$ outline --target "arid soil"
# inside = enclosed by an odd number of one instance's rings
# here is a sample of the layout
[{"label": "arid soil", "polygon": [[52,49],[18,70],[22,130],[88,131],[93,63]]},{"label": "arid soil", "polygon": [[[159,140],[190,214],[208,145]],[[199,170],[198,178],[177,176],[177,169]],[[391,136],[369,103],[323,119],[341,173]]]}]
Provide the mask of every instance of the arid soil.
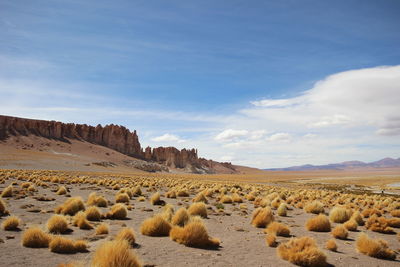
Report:
[{"label": "arid soil", "polygon": [[[103,236],[95,236],[94,230],[81,230],[71,225],[72,232],[64,236],[73,239],[84,239],[88,241],[90,252],[73,254],[60,254],[50,252],[48,248],[26,248],[21,245],[21,236],[24,230],[33,226],[39,226],[45,230],[46,221],[54,214],[54,209],[71,196],[80,196],[86,201],[89,194],[93,192],[106,197],[110,204],[115,203],[115,196],[118,190],[114,190],[109,186],[86,184],[62,184],[70,191],[65,195],[58,195],[54,192],[60,187],[59,183],[47,182],[47,189],[36,185],[37,192],[27,192],[25,198],[19,198],[21,189],[22,180],[8,178],[0,187],[0,191],[14,182],[14,196],[7,198],[3,198],[10,213],[20,218],[23,222],[20,231],[8,231],[0,230],[1,266],[56,266],[61,263],[76,261],[90,262],[93,253],[101,243],[112,238],[124,226],[132,227],[136,234],[136,245],[133,249],[145,266],[293,266],[289,262],[281,259],[277,254],[276,248],[268,247],[265,242],[265,234],[262,228],[256,228],[250,224],[251,215],[255,208],[253,202],[241,197],[248,208],[240,209],[238,203],[228,204],[223,204],[224,209],[217,210],[218,202],[216,197],[209,198],[208,209],[208,218],[204,220],[210,236],[220,239],[222,245],[217,249],[204,249],[187,247],[174,242],[168,237],[151,237],[143,235],[139,231],[141,223],[147,218],[162,211],[162,206],[152,205],[149,201],[150,196],[156,191],[162,194],[162,200],[174,206],[175,211],[181,207],[188,207],[198,190],[189,188],[190,197],[165,198],[164,194],[171,189],[166,187],[159,183],[149,187],[141,187],[142,192],[146,199],[143,203],[138,201],[138,197],[132,197],[130,203],[133,207],[128,213],[128,218],[124,220],[115,220],[105,219],[101,220],[110,224],[110,234]],[[391,261],[370,257],[357,252],[355,246],[355,241],[360,232],[366,232],[371,237],[378,237],[387,241],[391,249],[400,250],[399,236],[373,232],[360,226],[358,232],[350,232],[347,240],[335,240],[338,245],[338,252],[332,252],[324,248],[326,241],[332,237],[330,233],[322,233],[307,231],[305,227],[306,220],[316,215],[305,213],[303,209],[291,207],[286,217],[274,215],[276,221],[282,222],[290,227],[292,237],[309,236],[315,238],[319,247],[327,256],[327,262],[334,266],[399,266],[399,260]],[[55,201],[40,201],[33,198],[37,196],[53,197]],[[278,244],[288,241],[291,237],[278,237]],[[110,208],[100,208],[104,213]],[[184,184],[191,180],[176,182]],[[100,222],[90,222],[95,226]],[[7,216],[0,218],[1,223]],[[96,177],[96,173],[91,173],[92,177]],[[158,179],[163,179],[159,174]],[[132,177],[132,181],[138,178]],[[332,223],[333,228],[336,224]]]}]

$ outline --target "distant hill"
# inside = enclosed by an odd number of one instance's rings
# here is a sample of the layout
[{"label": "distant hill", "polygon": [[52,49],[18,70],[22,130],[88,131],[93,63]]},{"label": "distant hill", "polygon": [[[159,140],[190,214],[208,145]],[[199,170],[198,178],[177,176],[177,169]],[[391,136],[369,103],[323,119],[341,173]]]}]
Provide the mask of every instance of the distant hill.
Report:
[{"label": "distant hill", "polygon": [[308,164],[299,166],[295,166],[284,168],[277,168],[265,169],[263,170],[276,171],[300,171],[323,170],[344,170],[353,169],[376,168],[391,168],[400,167],[400,158],[394,159],[389,157],[373,162],[367,163],[360,161],[347,161],[340,163],[335,163],[323,165],[312,165]]}]

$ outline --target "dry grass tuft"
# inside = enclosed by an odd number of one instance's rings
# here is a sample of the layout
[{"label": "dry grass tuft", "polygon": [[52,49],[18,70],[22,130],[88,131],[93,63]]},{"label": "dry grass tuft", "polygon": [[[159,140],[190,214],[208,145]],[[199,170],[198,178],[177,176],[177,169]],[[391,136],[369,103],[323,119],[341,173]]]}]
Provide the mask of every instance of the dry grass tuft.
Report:
[{"label": "dry grass tuft", "polygon": [[339,223],[343,223],[349,220],[352,214],[352,211],[348,209],[341,207],[335,207],[330,211],[329,216],[329,217],[332,222]]},{"label": "dry grass tuft", "polygon": [[344,225],[337,225],[331,232],[332,236],[338,239],[347,239],[348,235],[348,232]]},{"label": "dry grass tuft", "polygon": [[231,196],[227,195],[223,195],[220,200],[221,203],[228,204],[233,202],[233,200]]},{"label": "dry grass tuft", "polygon": [[277,214],[280,216],[285,216],[283,217],[287,216],[287,205],[285,203],[281,203],[278,208],[277,210]]},{"label": "dry grass tuft", "polygon": [[324,206],[321,202],[317,201],[314,201],[309,203],[304,206],[304,210],[308,213],[318,214],[323,213],[324,213]]},{"label": "dry grass tuft", "polygon": [[365,223],[359,211],[355,211],[351,217],[351,219],[354,219],[357,223],[359,226],[363,226]]},{"label": "dry grass tuft", "polygon": [[12,216],[3,221],[2,226],[3,230],[8,231],[15,231],[20,229],[18,228],[21,223],[21,221],[18,217],[14,216]]},{"label": "dry grass tuft", "polygon": [[108,205],[107,201],[104,197],[100,196],[97,195],[96,192],[92,192],[89,196],[88,198],[87,205],[92,206],[103,207],[107,207]]},{"label": "dry grass tuft", "polygon": [[331,251],[336,252],[338,247],[334,239],[329,239],[326,243],[326,249],[330,250]]},{"label": "dry grass tuft", "polygon": [[126,218],[128,213],[127,209],[125,205],[121,203],[117,203],[111,207],[111,209],[105,216],[106,218],[113,219],[117,219],[121,220]]},{"label": "dry grass tuft", "polygon": [[9,213],[6,208],[6,205],[2,199],[0,199],[0,215],[8,215]]},{"label": "dry grass tuft", "polygon": [[80,229],[87,230],[93,229],[93,227],[88,220],[87,221],[86,215],[84,212],[80,211],[74,216],[73,221],[73,225],[78,226]]},{"label": "dry grass tuft", "polygon": [[194,202],[201,202],[208,203],[208,201],[205,195],[203,195],[205,194],[201,192],[195,196],[192,200]]},{"label": "dry grass tuft", "polygon": [[383,217],[378,217],[375,214],[368,218],[368,219],[365,224],[366,228],[372,231],[387,234],[394,234],[395,232],[389,225],[389,223],[387,219]]},{"label": "dry grass tuft", "polygon": [[306,223],[306,228],[308,231],[323,232],[329,232],[331,229],[331,225],[327,216],[322,214],[321,214],[309,219]]},{"label": "dry grass tuft", "polygon": [[304,266],[326,266],[327,264],[326,260],[326,256],[317,246],[315,240],[309,237],[303,237],[299,238],[294,238],[289,241],[278,246],[277,251],[279,256],[283,259],[297,265]]},{"label": "dry grass tuft", "polygon": [[358,224],[356,220],[352,218],[343,224],[346,229],[350,231],[357,231]]},{"label": "dry grass tuft", "polygon": [[115,238],[115,240],[126,240],[132,247],[135,243],[135,234],[132,228],[123,227],[118,233]]},{"label": "dry grass tuft", "polygon": [[183,227],[176,226],[172,228],[170,232],[170,236],[171,240],[183,245],[191,247],[207,248],[210,247],[219,247],[220,241],[214,238],[209,237],[207,230],[205,226],[201,220],[195,220],[197,221],[190,222]]},{"label": "dry grass tuft", "polygon": [[156,192],[156,193],[152,195],[150,199],[150,203],[153,205],[160,205],[164,203],[161,199],[160,193],[158,192]]},{"label": "dry grass tuft", "polygon": [[183,226],[189,221],[189,214],[185,207],[183,207],[179,209],[178,210],[173,216],[171,220],[171,222],[173,225],[177,225],[182,227]]},{"label": "dry grass tuft", "polygon": [[86,252],[87,250],[87,244],[84,240],[74,241],[69,239],[61,236],[56,236],[54,237],[53,237],[49,244],[50,251],[56,253],[67,254],[71,254],[79,252]]},{"label": "dry grass tuft", "polygon": [[74,215],[80,211],[83,210],[85,210],[85,207],[83,201],[81,197],[73,197],[68,199],[64,202],[64,203],[55,209],[55,211],[57,214],[61,214],[73,216]]},{"label": "dry grass tuft", "polygon": [[56,194],[59,195],[65,195],[67,193],[67,189],[63,186],[60,186],[57,191]]},{"label": "dry grass tuft", "polygon": [[12,197],[13,193],[13,189],[12,185],[10,185],[6,187],[3,191],[0,196],[3,197]]},{"label": "dry grass tuft", "polygon": [[189,207],[188,212],[191,215],[196,216],[200,216],[204,218],[207,218],[207,212],[206,205],[202,202],[198,202],[194,203]]},{"label": "dry grass tuft", "polygon": [[267,227],[264,232],[270,235],[272,234],[278,236],[290,237],[290,229],[285,224],[277,222],[271,222]]},{"label": "dry grass tuft", "polygon": [[65,216],[59,215],[53,215],[52,217],[48,219],[47,224],[47,228],[50,233],[58,234],[62,234],[67,232],[69,230],[68,227],[68,222]]},{"label": "dry grass tuft", "polygon": [[108,224],[104,223],[103,223],[99,225],[98,225],[95,231],[96,235],[101,235],[108,234],[109,232],[109,228]]},{"label": "dry grass tuft", "polygon": [[272,234],[268,234],[266,237],[266,244],[270,247],[277,247],[278,244],[276,240],[276,235]]},{"label": "dry grass tuft", "polygon": [[361,233],[357,239],[356,242],[356,247],[359,252],[366,255],[377,258],[387,259],[394,260],[396,257],[396,253],[392,250],[388,248],[388,244],[383,240],[372,239],[368,237],[365,233]]},{"label": "dry grass tuft", "polygon": [[90,221],[100,221],[101,219],[101,213],[99,209],[95,206],[91,206],[85,211],[86,219],[88,219]]},{"label": "dry grass tuft", "polygon": [[143,221],[140,230],[143,235],[152,236],[168,236],[171,229],[171,227],[170,223],[163,218],[162,215],[156,215]]},{"label": "dry grass tuft", "polygon": [[264,207],[266,208],[258,208],[253,212],[253,216],[251,222],[252,225],[259,228],[263,228],[267,226],[269,224],[274,221],[274,219],[272,211],[269,207]]},{"label": "dry grass tuft", "polygon": [[91,267],[141,267],[142,265],[136,256],[131,249],[127,241],[123,240],[116,240],[112,241],[107,241],[102,244],[95,252],[91,263]]},{"label": "dry grass tuft", "polygon": [[35,227],[34,228],[30,228],[23,232],[22,237],[22,245],[26,247],[35,248],[44,248],[49,246],[49,243],[51,239],[51,236],[39,228]]},{"label": "dry grass tuft", "polygon": [[128,194],[126,193],[121,193],[117,194],[115,198],[117,204],[118,203],[125,203],[129,204],[130,198]]}]

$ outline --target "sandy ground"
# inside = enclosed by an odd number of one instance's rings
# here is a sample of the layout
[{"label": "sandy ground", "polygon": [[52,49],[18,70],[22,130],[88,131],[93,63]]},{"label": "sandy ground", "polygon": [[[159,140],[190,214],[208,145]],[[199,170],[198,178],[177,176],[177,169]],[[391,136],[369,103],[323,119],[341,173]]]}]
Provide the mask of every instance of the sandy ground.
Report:
[{"label": "sandy ground", "polygon": [[[105,238],[109,239],[125,225],[133,228],[136,232],[137,246],[134,250],[146,266],[289,266],[293,265],[280,259],[276,253],[276,248],[271,248],[265,245],[265,235],[261,229],[251,226],[250,222],[253,205],[245,200],[249,210],[245,212],[238,209],[238,205],[232,204],[224,204],[226,214],[221,214],[215,211],[209,210],[209,218],[204,221],[211,236],[218,238],[222,241],[220,249],[214,250],[209,250],[186,247],[172,241],[167,237],[150,237],[139,234],[139,228],[143,220],[160,211],[161,207],[151,205],[148,200],[140,202],[135,198],[130,202],[135,208],[128,212],[128,220],[103,220],[110,224],[111,233]],[[38,249],[26,248],[21,245],[21,232],[0,231],[1,266],[56,266],[60,263],[65,263],[75,260],[89,261],[95,249],[104,239],[94,240],[94,230],[82,230],[72,226],[73,232],[67,236],[73,239],[79,239],[83,238],[89,240],[90,252],[70,255],[56,254],[51,252],[47,249]],[[323,248],[326,241],[331,237],[329,233],[318,233],[306,231],[304,226],[307,219],[313,216],[299,209],[295,209],[288,212],[288,217],[275,216],[277,220],[283,222],[289,226],[294,236],[299,237],[307,235],[315,238],[319,246],[328,255],[328,263],[334,266],[399,266],[400,261],[389,261],[368,257],[355,251],[355,239],[360,232],[350,232],[349,240],[336,240],[339,247],[336,253]],[[44,202],[33,199],[31,195],[23,199],[6,198],[5,201],[12,215],[20,217],[23,221],[22,230],[34,225],[44,226],[48,218],[52,216],[54,208],[66,200],[67,196],[58,196],[53,192],[59,185],[50,183],[50,187],[46,189],[41,188],[33,195],[44,195],[54,197],[56,201]],[[97,186],[83,185],[66,185],[71,196],[82,196],[86,201],[88,194],[94,191],[106,197],[109,201],[113,202],[116,191]],[[400,244],[395,235],[385,235],[365,230],[364,226],[360,227],[361,231],[365,231],[372,237],[384,238],[392,249],[400,249]],[[174,205],[176,210],[181,206],[188,206],[193,195],[193,191],[190,197],[174,199],[161,198],[167,202]],[[15,180],[9,179],[6,183],[0,185],[1,190]],[[278,242],[284,242],[290,238],[278,237]],[[142,188],[144,195],[148,197],[154,192],[147,192]],[[28,212],[33,209],[39,209],[40,213]],[[161,193],[165,192],[166,188],[160,188]],[[210,205],[215,210],[212,199]],[[144,212],[144,208],[150,210]],[[102,208],[103,212],[108,209]],[[0,221],[4,220],[4,216]]]}]

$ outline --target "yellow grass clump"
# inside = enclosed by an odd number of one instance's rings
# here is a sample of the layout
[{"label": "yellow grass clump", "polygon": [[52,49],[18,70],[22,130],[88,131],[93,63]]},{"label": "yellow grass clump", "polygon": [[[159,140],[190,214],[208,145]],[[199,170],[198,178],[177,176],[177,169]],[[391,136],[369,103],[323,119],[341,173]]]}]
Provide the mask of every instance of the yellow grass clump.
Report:
[{"label": "yellow grass clump", "polygon": [[108,224],[104,223],[101,224],[97,226],[95,231],[96,235],[101,235],[108,234],[109,232],[109,228]]},{"label": "yellow grass clump", "polygon": [[267,227],[264,232],[268,234],[272,234],[278,236],[282,236],[286,237],[290,236],[290,229],[285,224],[277,222],[271,222]]},{"label": "yellow grass clump", "polygon": [[143,221],[140,230],[143,235],[152,236],[168,236],[171,229],[171,227],[170,223],[163,218],[162,215],[156,215],[154,216],[149,218]]},{"label": "yellow grass clump", "polygon": [[334,239],[329,239],[326,243],[326,245],[325,243],[326,249],[327,249],[331,251],[336,252],[338,247]]},{"label": "yellow grass clump", "polygon": [[365,223],[359,211],[356,211],[352,214],[351,219],[354,219],[357,223],[359,226],[363,226]]},{"label": "yellow grass clump", "polygon": [[124,219],[127,217],[127,213],[128,213],[127,209],[125,205],[121,203],[118,203],[112,206],[110,211],[106,214],[106,218],[113,219]]},{"label": "yellow grass clump", "polygon": [[280,216],[284,216],[283,217],[287,216],[287,207],[286,203],[281,203],[278,208],[277,210],[277,214]]},{"label": "yellow grass clump", "polygon": [[383,217],[379,217],[375,214],[368,218],[368,219],[365,224],[366,228],[372,231],[387,234],[391,234],[395,233],[393,229],[394,228],[391,228],[387,219]]},{"label": "yellow grass clump", "polygon": [[14,216],[12,216],[3,221],[2,226],[3,230],[10,231],[14,231],[20,229],[18,228],[21,223],[21,221],[18,217]]},{"label": "yellow grass clump", "polygon": [[82,210],[85,210],[85,207],[83,201],[81,197],[72,197],[68,199],[65,202],[54,210],[58,214],[70,215],[72,216]]},{"label": "yellow grass clump", "polygon": [[49,246],[49,243],[51,239],[51,236],[39,228],[35,227],[34,228],[30,228],[23,232],[22,237],[22,245],[26,247],[35,248],[44,248]]},{"label": "yellow grass clump", "polygon": [[324,213],[324,206],[321,202],[317,201],[313,201],[313,202],[308,203],[304,206],[304,210],[308,213],[318,214],[323,213]]},{"label": "yellow grass clump", "polygon": [[87,205],[92,206],[103,207],[107,207],[108,205],[107,201],[104,197],[100,196],[98,196],[96,192],[92,192],[89,196],[87,201]]},{"label": "yellow grass clump", "polygon": [[183,207],[179,209],[178,210],[173,216],[171,220],[171,222],[173,225],[177,225],[182,227],[183,226],[189,221],[189,214],[185,207]]},{"label": "yellow grass clump", "polygon": [[341,207],[335,207],[330,211],[329,215],[329,219],[333,222],[338,223],[343,223],[349,220],[352,214],[352,211],[348,209]]},{"label": "yellow grass clump", "polygon": [[80,211],[74,216],[73,221],[73,225],[78,226],[80,229],[87,230],[93,229],[93,227],[88,220],[87,221],[86,215],[84,212]]},{"label": "yellow grass clump", "polygon": [[118,203],[125,203],[129,204],[130,198],[128,194],[126,193],[121,193],[117,194],[115,198],[117,204]]},{"label": "yellow grass clump", "polygon": [[232,198],[233,202],[238,203],[242,203],[243,201],[243,199],[238,195],[240,194],[235,193],[233,195],[232,193]]},{"label": "yellow grass clump", "polygon": [[183,227],[176,226],[172,228],[170,232],[170,236],[171,240],[183,245],[191,247],[207,248],[208,247],[218,247],[221,242],[217,239],[209,237],[207,230],[205,226],[200,219],[195,221],[190,222]]},{"label": "yellow grass clump", "polygon": [[115,240],[126,240],[132,247],[135,243],[135,234],[132,228],[123,227],[118,233],[115,238]]},{"label": "yellow grass clump", "polygon": [[92,267],[141,267],[142,265],[137,257],[130,248],[130,246],[127,241],[123,240],[115,240],[113,241],[106,241],[98,248],[94,254],[91,264]]},{"label": "yellow grass clump", "polygon": [[0,199],[0,215],[8,215],[9,212],[8,211],[7,212],[6,205],[2,199]]},{"label": "yellow grass clump", "polygon": [[50,233],[59,234],[66,233],[68,230],[68,222],[65,216],[59,215],[53,215],[52,217],[48,219],[47,224],[47,228]]},{"label": "yellow grass clump", "polygon": [[201,202],[208,203],[208,201],[205,195],[203,195],[205,194],[201,192],[195,196],[192,200],[194,202]]},{"label": "yellow grass clump", "polygon": [[152,195],[150,199],[150,203],[153,205],[160,205],[162,204],[161,197],[159,192],[156,192],[156,193]]},{"label": "yellow grass clump", "polygon": [[191,215],[196,216],[196,215],[200,216],[204,218],[207,218],[207,212],[206,205],[202,202],[195,202],[189,207],[188,212]]},{"label": "yellow grass clump", "polygon": [[276,247],[278,244],[276,240],[276,235],[274,234],[268,234],[266,237],[266,244],[270,247]]},{"label": "yellow grass clump", "polygon": [[95,206],[91,206],[85,211],[86,219],[90,221],[100,221],[101,217],[101,213],[99,209]]},{"label": "yellow grass clump", "polygon": [[315,240],[309,237],[303,237],[299,238],[294,238],[289,241],[278,246],[277,251],[278,255],[283,259],[297,265],[304,266],[326,266],[327,264],[326,260],[326,256],[317,246]]},{"label": "yellow grass clump", "polygon": [[79,252],[84,252],[87,250],[87,246],[86,242],[81,240],[77,241],[74,241],[64,237],[60,236],[56,236],[51,239],[51,240],[49,244],[49,248],[51,252],[65,254],[71,254]]},{"label": "yellow grass clump", "polygon": [[331,232],[332,236],[338,239],[347,239],[348,235],[348,232],[344,225],[337,225]]},{"label": "yellow grass clump", "polygon": [[12,185],[10,185],[6,187],[3,191],[0,196],[3,197],[12,197],[13,193],[13,189]]},{"label": "yellow grass clump", "polygon": [[251,222],[252,225],[259,228],[263,228],[267,226],[269,224],[274,221],[274,219],[272,211],[269,207],[264,207],[266,208],[257,208],[253,213],[252,219]]},{"label": "yellow grass clump", "polygon": [[386,241],[382,240],[372,239],[368,237],[365,233],[361,233],[358,237],[356,241],[356,247],[359,252],[366,255],[377,258],[388,259],[393,260],[397,257],[394,251],[388,248],[388,245]]},{"label": "yellow grass clump", "polygon": [[400,217],[400,209],[396,209],[398,210],[393,210],[389,213],[394,217]]},{"label": "yellow grass clump", "polygon": [[60,186],[57,191],[56,194],[59,195],[65,195],[67,193],[67,189],[63,186]]},{"label": "yellow grass clump", "polygon": [[343,224],[346,229],[350,231],[357,231],[358,224],[356,220],[352,218]]},{"label": "yellow grass clump", "polygon": [[233,202],[233,200],[231,196],[227,195],[223,195],[220,200],[221,203],[228,204]]},{"label": "yellow grass clump", "polygon": [[329,232],[331,229],[331,225],[327,216],[322,214],[321,214],[309,219],[306,223],[306,228],[308,231],[321,232]]}]

